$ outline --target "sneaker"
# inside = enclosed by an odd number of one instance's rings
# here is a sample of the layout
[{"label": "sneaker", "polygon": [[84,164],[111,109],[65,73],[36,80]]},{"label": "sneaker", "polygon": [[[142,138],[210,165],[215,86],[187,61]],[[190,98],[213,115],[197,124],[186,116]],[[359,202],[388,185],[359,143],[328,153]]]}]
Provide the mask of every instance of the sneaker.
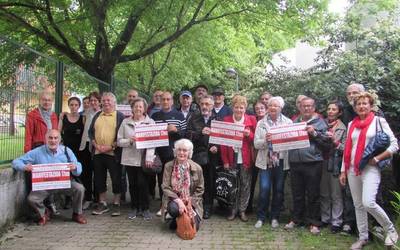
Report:
[{"label": "sneaker", "polygon": [[258,229],[262,227],[263,223],[261,220],[257,220],[257,221],[254,227]]},{"label": "sneaker", "polygon": [[294,221],[290,221],[289,223],[285,225],[284,229],[286,230],[290,230],[295,228],[297,225]]},{"label": "sneaker", "polygon": [[52,213],[52,214],[56,215],[60,215],[60,212],[57,208],[55,203],[51,203],[50,205],[49,203],[49,207]]},{"label": "sneaker", "polygon": [[133,209],[128,215],[128,219],[131,219],[132,220],[136,218],[137,216],[137,209]]},{"label": "sneaker", "polygon": [[368,244],[368,242],[369,241],[360,239],[358,240],[354,243],[352,244],[350,249],[353,250],[361,250],[364,246]]},{"label": "sneaker", "polygon": [[385,239],[385,246],[392,246],[396,244],[398,240],[398,235],[396,231],[395,230],[391,232],[388,232]]},{"label": "sneaker", "polygon": [[120,208],[120,204],[114,204],[112,205],[111,216],[116,217],[114,216],[119,216],[121,215]]},{"label": "sneaker", "polygon": [[352,231],[352,229],[350,225],[346,224],[344,225],[343,226],[341,232],[342,235],[347,235],[347,236],[351,235]]},{"label": "sneaker", "polygon": [[277,219],[272,219],[271,223],[271,227],[274,228],[274,229],[279,227],[279,223]]},{"label": "sneaker", "polygon": [[319,235],[320,234],[320,230],[318,226],[311,225],[310,228],[310,233],[314,235]]},{"label": "sneaker", "polygon": [[101,215],[105,213],[109,212],[109,209],[106,203],[99,203],[96,209],[95,208],[92,212],[93,215]]},{"label": "sneaker", "polygon": [[332,225],[331,228],[331,233],[335,234],[340,232],[341,231],[341,227],[340,226],[336,226]]},{"label": "sneaker", "polygon": [[156,216],[161,217],[162,213],[161,208],[156,214]]},{"label": "sneaker", "polygon": [[166,213],[165,220],[171,220],[173,217],[168,213]]},{"label": "sneaker", "polygon": [[91,201],[85,201],[82,206],[83,211],[84,210],[88,210],[90,207],[92,203]]},{"label": "sneaker", "polygon": [[146,220],[147,221],[152,219],[152,216],[149,210],[147,209],[143,211],[143,216],[145,221]]}]

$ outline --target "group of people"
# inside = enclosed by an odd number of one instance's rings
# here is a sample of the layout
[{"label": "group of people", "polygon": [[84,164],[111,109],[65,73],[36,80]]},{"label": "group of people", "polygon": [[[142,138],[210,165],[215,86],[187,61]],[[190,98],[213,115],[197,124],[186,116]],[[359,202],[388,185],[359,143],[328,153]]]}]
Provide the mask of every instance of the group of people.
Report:
[{"label": "group of people", "polygon": [[[157,182],[161,203],[157,215],[168,221],[171,229],[176,228],[176,218],[187,211],[199,229],[201,219],[209,219],[213,215],[216,167],[221,166],[226,169],[238,168],[239,189],[235,204],[228,208],[227,220],[234,220],[237,216],[244,222],[248,221],[247,212],[252,211],[255,186],[258,178],[259,188],[255,227],[260,228],[268,221],[273,229],[278,227],[284,200],[284,184],[290,169],[290,183],[293,202],[291,220],[283,227],[288,230],[306,224],[312,234],[319,234],[322,226],[330,224],[331,232],[352,233],[357,227],[359,237],[350,249],[360,249],[368,243],[368,220],[367,213],[371,214],[386,232],[385,246],[397,243],[398,236],[393,224],[385,212],[376,202],[380,181],[380,170],[382,163],[398,150],[398,144],[389,126],[376,105],[377,101],[360,83],[349,84],[346,92],[348,103],[344,104],[337,100],[327,103],[326,117],[316,112],[316,100],[301,94],[295,102],[299,113],[290,119],[281,113],[285,103],[284,98],[263,92],[258,100],[250,110],[246,97],[239,95],[232,97],[231,106],[226,105],[224,88],[216,88],[209,95],[207,86],[202,84],[195,87],[194,93],[184,89],[179,96],[179,105],[175,106],[172,92],[158,90],[154,92],[151,104],[139,96],[136,90],[129,90],[125,103],[131,106],[132,113],[129,117],[116,110],[116,98],[111,92],[101,94],[93,92],[83,99],[83,111],[78,113],[82,101],[76,97],[72,97],[67,101],[70,112],[61,114],[59,120],[52,110],[52,99],[49,93],[41,93],[39,107],[28,114],[26,121],[25,155],[13,160],[14,169],[30,172],[33,164],[62,162],[69,164],[72,175],[79,176],[79,181],[72,179],[70,189],[62,190],[71,201],[73,209],[73,220],[82,224],[86,223],[82,210],[92,208],[92,215],[100,215],[110,211],[112,217],[121,215],[120,206],[128,187],[131,199],[131,210],[127,218],[132,219],[142,215],[146,221],[152,218],[149,208],[150,197],[154,197]],[[272,144],[271,128],[305,121],[310,147],[274,152]],[[135,128],[140,124],[167,123],[169,146],[141,150],[136,148]],[[244,125],[242,147],[231,147],[209,143],[211,120]],[[50,218],[52,195],[60,190],[29,192],[28,201],[39,215],[39,224],[44,225]],[[366,147],[379,131],[387,134],[391,143],[385,150],[364,161],[363,156]],[[107,182],[107,171],[110,175],[113,199],[110,207],[106,200]],[[157,174],[148,174],[147,168],[153,168],[159,159],[162,170]]]}]

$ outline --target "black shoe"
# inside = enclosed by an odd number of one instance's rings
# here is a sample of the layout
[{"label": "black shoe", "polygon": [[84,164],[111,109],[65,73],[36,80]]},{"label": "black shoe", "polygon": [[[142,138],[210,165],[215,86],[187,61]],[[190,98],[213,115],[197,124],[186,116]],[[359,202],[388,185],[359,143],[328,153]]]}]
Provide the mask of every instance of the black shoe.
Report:
[{"label": "black shoe", "polygon": [[174,219],[170,222],[169,227],[169,229],[172,230],[176,230],[177,228],[177,226],[176,219]]},{"label": "black shoe", "polygon": [[209,219],[211,216],[211,212],[209,210],[205,210],[203,215],[203,219]]},{"label": "black shoe", "polygon": [[323,228],[328,227],[330,224],[326,222],[322,222],[320,227]]},{"label": "black shoe", "polygon": [[332,225],[331,228],[331,233],[335,234],[340,232],[341,231],[341,227],[340,226],[336,226]]}]

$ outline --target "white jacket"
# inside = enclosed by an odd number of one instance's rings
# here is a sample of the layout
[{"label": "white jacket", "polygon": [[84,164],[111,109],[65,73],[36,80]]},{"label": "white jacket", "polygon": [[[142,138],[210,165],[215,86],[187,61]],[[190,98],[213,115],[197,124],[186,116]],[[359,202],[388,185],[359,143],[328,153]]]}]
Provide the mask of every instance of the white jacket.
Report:
[{"label": "white jacket", "polygon": [[[131,144],[131,138],[135,133],[135,126],[142,124],[156,124],[150,117],[146,115],[145,119],[140,122],[136,122],[130,117],[124,119],[119,129],[117,137],[117,146],[122,148],[121,164],[127,166],[131,166],[142,167],[141,165],[142,159],[143,149],[136,149],[136,144],[135,142]],[[152,148],[150,149],[146,149],[146,161],[153,161],[155,157],[154,153],[156,149]]]},{"label": "white jacket", "polygon": [[[267,114],[264,118],[257,122],[257,126],[255,132],[254,143],[254,147],[258,150],[255,164],[257,168],[263,169],[267,169],[268,151],[268,145],[266,139],[265,139],[270,127],[267,122]],[[279,152],[280,158],[284,160],[284,170],[289,170],[288,152],[286,151]],[[293,123],[290,119],[285,116],[281,114],[278,120],[277,125],[293,124]]]}]

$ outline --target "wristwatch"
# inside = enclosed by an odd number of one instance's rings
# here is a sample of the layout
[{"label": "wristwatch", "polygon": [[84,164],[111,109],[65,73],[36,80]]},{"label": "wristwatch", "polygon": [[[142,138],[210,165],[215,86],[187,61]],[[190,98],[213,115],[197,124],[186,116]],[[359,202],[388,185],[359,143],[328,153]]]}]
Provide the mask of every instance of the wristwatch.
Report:
[{"label": "wristwatch", "polygon": [[375,157],[373,157],[374,160],[376,164],[380,161]]}]

